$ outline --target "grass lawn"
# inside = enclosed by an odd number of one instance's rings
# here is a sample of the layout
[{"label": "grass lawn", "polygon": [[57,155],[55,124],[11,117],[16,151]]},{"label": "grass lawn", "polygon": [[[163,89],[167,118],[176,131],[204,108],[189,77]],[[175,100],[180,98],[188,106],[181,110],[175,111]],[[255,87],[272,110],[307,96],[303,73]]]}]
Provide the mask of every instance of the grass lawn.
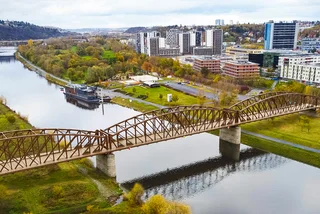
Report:
[{"label": "grass lawn", "polygon": [[112,99],[112,103],[113,103],[126,107],[131,108],[137,111],[144,112],[146,112],[158,109],[157,107],[150,105],[149,105],[139,102],[132,100],[132,102],[131,103],[129,99],[125,99],[120,97],[116,97]]},{"label": "grass lawn", "polygon": [[[320,167],[320,161],[319,154],[317,153],[307,151],[297,148],[292,147],[287,145],[283,145],[273,141],[267,140],[250,135],[245,134],[241,132],[241,143],[251,147],[276,154],[285,157],[301,162],[318,167]],[[219,130],[215,130],[215,131],[208,132],[210,133],[219,136]]]},{"label": "grass lawn", "polygon": [[[134,94],[131,96],[136,97],[140,95],[145,95],[149,92],[149,96],[144,100],[154,103],[166,106],[177,105],[192,105],[197,104],[199,103],[199,99],[195,97],[188,95],[185,94],[181,92],[176,91],[172,89],[167,88],[163,86],[155,88],[149,88],[141,86],[133,86],[131,87],[127,87],[122,90],[126,92]],[[167,101],[167,94],[177,95],[179,99],[177,102],[173,102],[169,103]],[[161,100],[159,97],[160,93],[161,95],[162,93],[163,97]],[[133,92],[133,88],[135,88],[137,92],[133,93]]]},{"label": "grass lawn", "polygon": [[313,148],[320,149],[320,118],[314,118],[310,117],[310,132],[305,128],[301,131],[301,126],[299,120],[299,114],[290,115],[284,116],[274,118],[274,120],[265,120],[257,122],[247,124],[240,126],[244,129],[253,132],[276,138],[281,139],[298,144],[304,145]]},{"label": "grass lawn", "polygon": [[[92,178],[98,181],[109,191],[111,195],[115,196],[119,195],[121,191],[116,183],[115,179],[106,176],[96,171],[89,159],[82,159],[76,161],[57,164],[44,167],[2,176],[0,176],[0,213],[40,213],[80,213],[86,211],[87,205],[94,205],[102,208],[106,208],[111,206],[107,199],[103,198],[94,182],[93,183]],[[7,107],[0,103],[0,131],[5,131],[21,129],[28,129],[33,127],[26,120],[16,114]],[[85,169],[86,173],[81,172],[80,168]],[[16,119],[12,121],[12,115]]]},{"label": "grass lawn", "polygon": [[103,59],[114,58],[115,56],[114,52],[110,50],[105,50],[103,53],[102,57]]}]

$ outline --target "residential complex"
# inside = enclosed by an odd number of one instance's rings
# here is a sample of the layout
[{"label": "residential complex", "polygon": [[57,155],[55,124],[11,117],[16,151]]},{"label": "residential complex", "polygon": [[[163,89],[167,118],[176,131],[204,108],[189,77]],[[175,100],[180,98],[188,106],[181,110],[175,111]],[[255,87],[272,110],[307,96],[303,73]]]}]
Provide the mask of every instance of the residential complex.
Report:
[{"label": "residential complex", "polygon": [[287,22],[274,23],[271,21],[265,24],[264,41],[264,49],[268,50],[273,49],[296,49],[297,45],[298,31],[298,24],[296,23],[285,23]]},{"label": "residential complex", "polygon": [[193,69],[200,72],[202,68],[206,67],[207,68],[213,73],[220,73],[220,60],[216,58],[210,57],[202,57],[200,58],[196,58],[193,65]]},{"label": "residential complex", "polygon": [[259,67],[257,63],[248,62],[240,61],[227,61],[224,66],[223,69],[223,74],[238,79],[247,79],[259,77]]},{"label": "residential complex", "polygon": [[320,55],[303,54],[305,55],[301,55],[291,56],[293,55],[285,56],[280,56],[279,58],[279,62],[278,66],[280,71],[280,77],[283,78],[290,79],[312,83],[320,83]]},{"label": "residential complex", "polygon": [[[160,33],[156,31],[139,33],[136,36],[136,50],[138,53],[142,53],[146,54],[150,56],[173,56],[193,54],[196,55],[220,55],[222,52],[223,35],[223,31],[219,29],[208,29],[203,32],[201,31],[195,31],[183,32],[178,29],[170,29],[166,34],[167,38],[160,37]],[[181,51],[177,55],[176,48],[177,48]],[[204,33],[204,37],[205,43],[203,40],[203,35]],[[156,44],[159,47],[155,47]]]},{"label": "residential complex", "polygon": [[320,38],[303,38],[301,41],[301,50],[308,51],[312,51],[316,50],[314,51],[320,50]]}]

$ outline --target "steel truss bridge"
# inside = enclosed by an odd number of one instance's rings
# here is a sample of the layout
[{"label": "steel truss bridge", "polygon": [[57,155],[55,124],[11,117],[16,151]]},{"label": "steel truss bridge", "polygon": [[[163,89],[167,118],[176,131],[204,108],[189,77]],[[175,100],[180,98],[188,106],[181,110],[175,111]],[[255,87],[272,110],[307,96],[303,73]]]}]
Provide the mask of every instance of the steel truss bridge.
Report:
[{"label": "steel truss bridge", "polygon": [[166,198],[172,200],[182,200],[193,196],[213,186],[234,173],[238,172],[249,171],[249,172],[262,171],[278,167],[287,162],[288,162],[288,159],[269,153],[254,149],[247,149],[240,152],[240,161],[237,162],[220,156],[203,161],[180,167],[164,171],[154,174],[121,183],[121,186],[129,190],[132,188],[135,183],[140,183],[145,189],[144,200],[154,195],[159,194],[163,195]]},{"label": "steel truss bridge", "polygon": [[78,159],[102,154],[106,154],[125,149],[187,136],[218,129],[226,128],[252,122],[308,110],[313,110],[319,108],[320,102],[320,97],[313,96],[296,93],[290,93],[277,92],[262,94],[240,102],[228,108],[221,109],[212,107],[198,106],[183,106],[167,108],[153,111],[138,115],[123,121],[103,130],[102,129],[93,131],[87,130],[65,129],[52,128],[44,129],[19,130],[0,133],[0,175],[11,173],[34,168]]}]

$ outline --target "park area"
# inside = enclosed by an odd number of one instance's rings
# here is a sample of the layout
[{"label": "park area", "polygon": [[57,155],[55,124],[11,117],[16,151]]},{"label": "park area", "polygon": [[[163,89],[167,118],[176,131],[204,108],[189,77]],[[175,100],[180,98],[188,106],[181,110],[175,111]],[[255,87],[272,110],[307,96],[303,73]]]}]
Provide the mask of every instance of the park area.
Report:
[{"label": "park area", "polygon": [[[182,93],[166,87],[162,86],[155,88],[150,88],[142,86],[131,86],[133,87],[128,87],[121,89],[122,93],[125,93],[133,97],[138,98],[154,103],[161,105],[167,106],[186,105],[192,105],[199,104],[199,98]],[[168,102],[167,100],[167,96],[168,94],[172,94],[172,102]]]}]

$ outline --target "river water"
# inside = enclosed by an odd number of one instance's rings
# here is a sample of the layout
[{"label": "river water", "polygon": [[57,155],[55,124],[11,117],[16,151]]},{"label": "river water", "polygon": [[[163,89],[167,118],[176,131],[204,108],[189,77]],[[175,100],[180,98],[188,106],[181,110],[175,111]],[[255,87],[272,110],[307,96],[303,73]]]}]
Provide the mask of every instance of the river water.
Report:
[{"label": "river water", "polygon": [[[205,133],[188,137],[131,149],[115,153],[116,157],[117,180],[120,184],[131,180],[145,182],[146,186],[147,197],[154,194],[159,193],[170,199],[181,201],[191,206],[193,213],[320,213],[320,204],[317,199],[320,191],[320,169],[271,154],[263,153],[241,145],[241,157],[239,162],[227,161],[220,157],[219,150],[219,141],[218,137]],[[112,104],[104,104],[104,111],[101,106],[88,106],[73,100],[66,100],[59,86],[49,83],[34,72],[27,70],[20,62],[8,57],[0,58],[0,95],[6,97],[8,106],[23,115],[28,116],[30,123],[39,128],[46,128],[50,127],[83,129],[92,130],[105,128],[140,113],[133,110]]]}]

